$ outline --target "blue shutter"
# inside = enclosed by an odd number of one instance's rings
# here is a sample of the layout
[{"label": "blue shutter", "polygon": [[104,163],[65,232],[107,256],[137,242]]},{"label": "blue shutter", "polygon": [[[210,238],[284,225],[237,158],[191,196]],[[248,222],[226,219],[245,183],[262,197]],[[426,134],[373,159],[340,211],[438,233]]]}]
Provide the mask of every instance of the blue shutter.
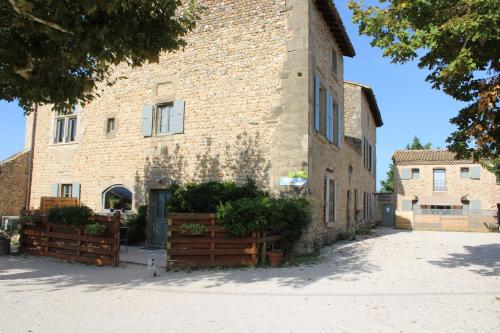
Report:
[{"label": "blue shutter", "polygon": [[148,137],[152,136],[153,124],[153,109],[154,109],[153,105],[145,105],[143,109],[142,124],[142,133],[144,137]]},{"label": "blue shutter", "polygon": [[315,79],[315,107],[314,111],[315,123],[315,129],[318,133],[320,130],[320,78],[316,74]]},{"label": "blue shutter", "polygon": [[52,184],[51,187],[51,196],[54,197],[58,197],[59,193],[59,184]]},{"label": "blue shutter", "polygon": [[412,208],[412,201],[410,200],[402,200],[402,211],[410,211],[414,210]]},{"label": "blue shutter", "polygon": [[341,147],[342,135],[342,111],[339,105],[337,103],[336,106],[338,117],[338,130],[337,128],[338,134],[338,147]]},{"label": "blue shutter", "polygon": [[327,99],[326,111],[326,136],[329,141],[332,142],[333,138],[333,132],[332,134],[333,127],[332,123],[333,119],[333,112],[332,103],[333,101],[332,96],[329,90],[328,90],[326,95]]},{"label": "blue shutter", "polygon": [[470,211],[473,213],[481,210],[481,201],[479,200],[470,200]]},{"label": "blue shutter", "polygon": [[479,166],[475,166],[471,168],[470,169],[470,178],[473,179],[480,179],[481,168]]},{"label": "blue shutter", "polygon": [[176,100],[174,103],[172,112],[172,120],[169,132],[175,134],[184,133],[184,122],[185,104],[184,100]]},{"label": "blue shutter", "polygon": [[73,183],[72,186],[72,197],[80,199],[80,183]]},{"label": "blue shutter", "polygon": [[411,178],[411,173],[409,168],[402,168],[401,173],[401,179],[406,180],[412,179]]}]

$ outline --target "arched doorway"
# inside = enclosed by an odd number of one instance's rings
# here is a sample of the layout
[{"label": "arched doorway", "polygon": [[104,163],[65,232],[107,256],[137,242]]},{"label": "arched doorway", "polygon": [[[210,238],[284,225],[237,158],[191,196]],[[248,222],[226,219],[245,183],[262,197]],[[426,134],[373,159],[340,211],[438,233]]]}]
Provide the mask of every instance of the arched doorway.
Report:
[{"label": "arched doorway", "polygon": [[130,211],[132,208],[132,202],[133,194],[126,186],[117,184],[110,187],[106,189],[103,193],[103,210],[107,212],[112,212],[116,210],[125,211]]}]

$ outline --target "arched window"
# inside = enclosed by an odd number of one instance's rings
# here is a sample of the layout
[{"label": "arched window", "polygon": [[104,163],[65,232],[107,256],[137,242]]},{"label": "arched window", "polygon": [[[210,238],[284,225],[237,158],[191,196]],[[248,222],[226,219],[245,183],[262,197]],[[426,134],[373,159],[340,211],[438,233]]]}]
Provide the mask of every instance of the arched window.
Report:
[{"label": "arched window", "polygon": [[104,210],[109,211],[119,210],[124,211],[128,211],[132,209],[132,192],[122,185],[114,185],[106,189],[103,193],[103,206]]},{"label": "arched window", "polygon": [[348,177],[349,184],[351,184],[353,172],[353,168],[352,165],[349,165],[348,170],[348,175],[349,179]]}]

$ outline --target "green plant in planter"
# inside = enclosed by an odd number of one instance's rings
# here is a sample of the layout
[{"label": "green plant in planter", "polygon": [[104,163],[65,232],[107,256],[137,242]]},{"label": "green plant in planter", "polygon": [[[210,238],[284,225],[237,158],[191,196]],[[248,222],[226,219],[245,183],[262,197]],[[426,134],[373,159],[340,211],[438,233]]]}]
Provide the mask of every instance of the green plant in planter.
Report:
[{"label": "green plant in planter", "polygon": [[51,208],[47,211],[47,219],[50,223],[70,225],[76,228],[80,228],[86,226],[84,225],[90,224],[90,220],[93,215],[93,211],[88,207],[82,205],[82,206],[59,207],[55,207]]},{"label": "green plant in planter", "polygon": [[23,223],[38,224],[42,222],[42,219],[43,215],[39,210],[35,210],[30,212],[25,212],[20,218],[20,222]]},{"label": "green plant in planter", "polygon": [[185,223],[187,224],[183,224],[180,226],[180,230],[181,234],[187,234],[198,235],[202,235],[206,230],[206,229],[205,225],[196,223]]},{"label": "green plant in planter", "polygon": [[106,229],[105,225],[97,223],[93,223],[85,226],[84,231],[85,234],[90,236],[101,235],[105,233]]}]

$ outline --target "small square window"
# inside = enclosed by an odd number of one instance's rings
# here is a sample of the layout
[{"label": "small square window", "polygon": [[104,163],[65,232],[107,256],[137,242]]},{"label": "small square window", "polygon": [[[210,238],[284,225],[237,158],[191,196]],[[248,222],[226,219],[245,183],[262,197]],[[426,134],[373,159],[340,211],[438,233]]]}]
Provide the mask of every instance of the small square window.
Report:
[{"label": "small square window", "polygon": [[72,184],[61,184],[60,189],[60,194],[59,192],[60,197],[72,197],[72,192],[73,188]]},{"label": "small square window", "polygon": [[412,179],[419,179],[420,177],[420,170],[418,169],[412,169],[411,171],[411,175]]},{"label": "small square window", "polygon": [[461,179],[469,179],[470,177],[470,169],[466,167],[462,168],[460,170]]},{"label": "small square window", "polygon": [[106,132],[109,133],[113,132],[115,129],[115,118],[108,118],[107,121]]}]

